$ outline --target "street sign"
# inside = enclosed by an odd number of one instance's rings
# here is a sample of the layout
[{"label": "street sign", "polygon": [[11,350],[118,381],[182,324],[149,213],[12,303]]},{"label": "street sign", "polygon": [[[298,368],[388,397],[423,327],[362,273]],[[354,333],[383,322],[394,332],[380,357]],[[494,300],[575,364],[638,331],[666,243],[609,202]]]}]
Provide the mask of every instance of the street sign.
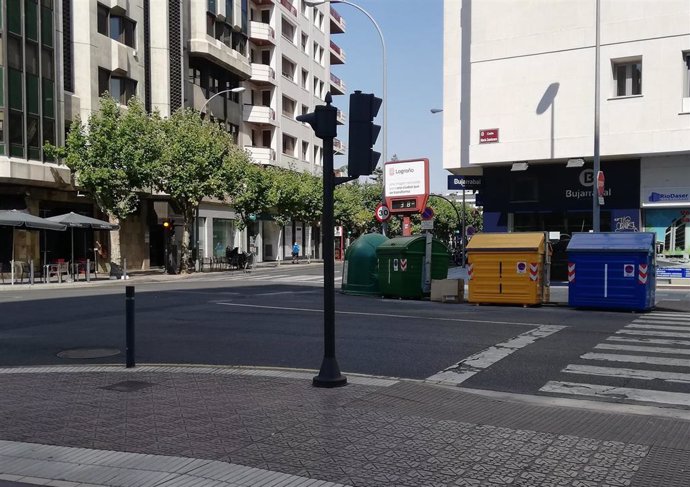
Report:
[{"label": "street sign", "polygon": [[479,137],[479,144],[486,143],[490,143],[499,142],[499,128],[493,129],[484,129],[480,130]]},{"label": "street sign", "polygon": [[466,228],[466,235],[471,237],[471,236],[475,235],[476,231],[475,227],[471,225]]},{"label": "street sign", "polygon": [[421,225],[421,229],[424,230],[433,230],[434,224],[434,222],[433,217],[432,219],[424,220],[422,220]]},{"label": "street sign", "polygon": [[382,204],[383,203],[379,203],[375,210],[375,217],[378,221],[382,223],[386,221],[390,218],[391,215],[390,210],[387,206]]},{"label": "street sign", "polygon": [[422,211],[421,216],[422,220],[429,220],[433,218],[435,214],[434,211],[431,207],[427,207]]},{"label": "street sign", "polygon": [[335,226],[334,229],[334,237],[342,237],[343,235],[343,227],[341,226]]},{"label": "street sign", "polygon": [[429,193],[429,160],[425,159],[388,161],[384,163],[384,172],[385,178],[384,191],[386,204],[392,214],[406,214],[419,213],[425,208]]},{"label": "street sign", "polygon": [[480,190],[482,185],[482,176],[464,176],[448,175],[447,188],[450,190]]}]

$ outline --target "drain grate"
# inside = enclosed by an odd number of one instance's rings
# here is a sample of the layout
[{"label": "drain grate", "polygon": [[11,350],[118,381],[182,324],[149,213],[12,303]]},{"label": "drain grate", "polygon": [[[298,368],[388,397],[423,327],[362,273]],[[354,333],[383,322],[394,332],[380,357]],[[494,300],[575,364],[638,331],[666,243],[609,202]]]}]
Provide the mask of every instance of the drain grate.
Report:
[{"label": "drain grate", "polygon": [[77,359],[87,359],[108,357],[118,355],[122,352],[116,348],[104,348],[76,348],[62,351],[57,354],[58,358]]},{"label": "drain grate", "polygon": [[108,386],[102,387],[102,389],[115,391],[122,392],[133,392],[141,390],[150,387],[154,386],[156,384],[150,382],[130,380],[131,381],[124,381],[112,384]]}]

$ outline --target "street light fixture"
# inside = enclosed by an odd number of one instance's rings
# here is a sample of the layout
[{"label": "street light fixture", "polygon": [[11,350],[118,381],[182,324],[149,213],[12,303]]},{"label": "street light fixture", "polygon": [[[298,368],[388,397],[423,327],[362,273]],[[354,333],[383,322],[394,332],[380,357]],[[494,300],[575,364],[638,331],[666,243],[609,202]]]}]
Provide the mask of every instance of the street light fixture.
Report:
[{"label": "street light fixture", "polygon": [[198,111],[203,112],[204,112],[209,103],[216,97],[222,94],[227,93],[240,93],[245,91],[247,89],[244,87],[235,87],[237,88],[226,89],[214,94],[214,95],[207,99],[202,108]]},{"label": "street light fixture", "polygon": [[430,111],[433,115],[434,114],[440,113],[444,111],[442,108],[431,108]]}]

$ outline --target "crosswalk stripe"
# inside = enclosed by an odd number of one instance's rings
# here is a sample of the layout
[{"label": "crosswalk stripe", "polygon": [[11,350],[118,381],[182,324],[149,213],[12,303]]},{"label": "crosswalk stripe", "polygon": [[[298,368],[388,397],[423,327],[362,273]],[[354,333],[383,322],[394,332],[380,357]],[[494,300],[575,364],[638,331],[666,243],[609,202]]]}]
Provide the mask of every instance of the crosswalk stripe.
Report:
[{"label": "crosswalk stripe", "polygon": [[665,339],[645,338],[634,338],[618,337],[614,336],[612,337],[608,337],[606,341],[622,342],[627,343],[650,344],[671,345],[690,346],[690,341],[680,340]]},{"label": "crosswalk stripe", "polygon": [[595,346],[594,348],[598,350],[616,350],[636,352],[659,353],[663,354],[690,355],[690,349],[665,348],[663,347],[638,346],[634,345],[623,345],[602,343]]},{"label": "crosswalk stripe", "polygon": [[581,356],[582,359],[589,360],[612,361],[616,362],[639,363],[667,366],[671,366],[690,367],[690,360],[684,359],[665,357],[659,357],[636,355],[610,354],[589,352]]},{"label": "crosswalk stripe", "polygon": [[603,385],[584,384],[578,383],[554,381],[550,381],[539,391],[573,395],[578,395],[611,399],[629,399],[637,401],[687,406],[690,406],[690,394],[655,390],[648,390],[620,387],[614,387]]},{"label": "crosswalk stripe", "polygon": [[640,316],[640,318],[655,317],[685,317],[689,319],[690,319],[690,313],[667,312],[653,312],[653,313]]},{"label": "crosswalk stripe", "polygon": [[631,329],[655,329],[660,330],[681,331],[686,331],[690,332],[690,323],[686,326],[657,325],[649,324],[630,324],[624,328]]},{"label": "crosswalk stripe", "polygon": [[690,383],[690,374],[686,373],[635,369],[584,365],[574,364],[569,364],[562,372],[568,373],[590,375],[630,379],[653,380],[662,380],[670,382]]},{"label": "crosswalk stripe", "polygon": [[686,338],[690,338],[690,333],[669,332],[661,331],[653,331],[633,330],[629,330],[623,329],[616,332],[616,334],[622,334],[640,336],[654,336],[667,337]]},{"label": "crosswalk stripe", "polygon": [[685,318],[673,317],[645,317],[643,318],[639,318],[634,321],[636,323],[677,323],[675,322],[684,323],[690,323],[690,317]]}]

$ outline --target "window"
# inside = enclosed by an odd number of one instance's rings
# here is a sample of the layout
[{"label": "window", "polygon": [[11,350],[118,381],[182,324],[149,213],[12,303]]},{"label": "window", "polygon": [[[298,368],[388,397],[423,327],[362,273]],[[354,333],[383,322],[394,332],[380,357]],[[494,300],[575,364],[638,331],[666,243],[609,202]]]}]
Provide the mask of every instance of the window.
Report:
[{"label": "window", "polygon": [[109,9],[101,4],[98,4],[97,11],[97,27],[98,33],[108,36],[109,34],[108,26],[109,22]]},{"label": "window", "polygon": [[136,23],[127,17],[117,15],[113,15],[107,7],[99,4],[97,10],[97,28],[99,33],[128,46],[134,48],[135,46],[135,29]]},{"label": "window", "polygon": [[308,161],[309,147],[309,143],[306,141],[302,141],[302,146],[301,159],[305,161]]},{"label": "window", "polygon": [[685,80],[684,97],[690,97],[690,53],[687,52],[683,53],[685,67]]},{"label": "window", "polygon": [[296,30],[294,25],[289,22],[283,17],[281,23],[281,31],[283,36],[292,43],[295,44],[295,32]]},{"label": "window", "polygon": [[283,134],[282,141],[282,152],[287,155],[294,156],[296,143],[297,142],[295,138],[286,134]]},{"label": "window", "polygon": [[99,68],[99,93],[101,94],[107,91],[115,100],[124,105],[128,102],[130,98],[136,94],[137,81],[121,76],[114,76],[108,71],[102,68]]},{"label": "window", "polygon": [[308,90],[309,88],[309,78],[308,71],[303,69],[302,70],[302,85],[303,89]]},{"label": "window", "polygon": [[8,67],[19,70],[23,70],[23,53],[21,40],[18,38],[10,35],[7,40],[7,47]]},{"label": "window", "polygon": [[290,118],[294,118],[295,114],[296,102],[293,100],[283,95],[282,100],[282,111],[283,115]]},{"label": "window", "polygon": [[619,97],[624,96],[641,95],[641,72],[642,68],[641,61],[633,61],[635,62],[618,63],[614,63],[614,79],[616,87],[615,96]]},{"label": "window", "polygon": [[216,12],[216,0],[207,0],[207,10],[211,13],[215,14]]},{"label": "window", "polygon": [[10,111],[9,118],[9,133],[10,155],[14,156],[23,157],[24,153],[23,128],[23,117],[21,112]]},{"label": "window", "polygon": [[309,39],[307,34],[302,33],[301,38],[301,46],[303,51],[307,54],[308,54],[308,47]]},{"label": "window", "polygon": [[282,75],[290,80],[294,82],[296,64],[284,57],[283,56],[282,63]]}]

